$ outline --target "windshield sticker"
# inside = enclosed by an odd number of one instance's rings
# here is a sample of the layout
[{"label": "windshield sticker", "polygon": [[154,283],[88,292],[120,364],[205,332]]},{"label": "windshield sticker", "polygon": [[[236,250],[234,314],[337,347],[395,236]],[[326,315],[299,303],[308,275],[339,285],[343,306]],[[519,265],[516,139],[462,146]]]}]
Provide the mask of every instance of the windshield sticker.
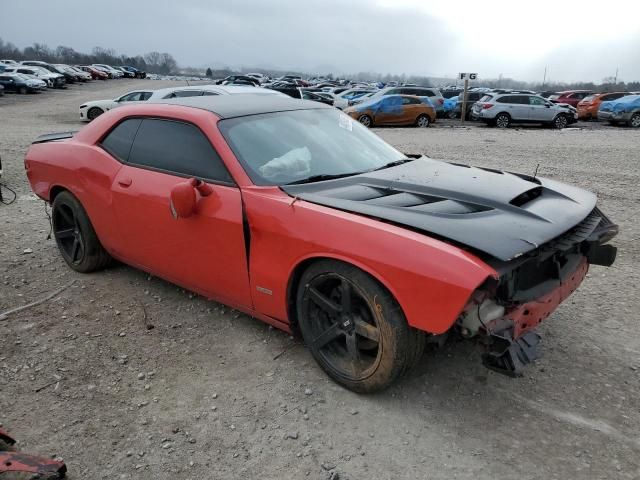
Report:
[{"label": "windshield sticker", "polygon": [[339,126],[349,131],[352,131],[353,127],[353,122],[351,118],[345,115],[341,114],[340,116],[339,114]]}]

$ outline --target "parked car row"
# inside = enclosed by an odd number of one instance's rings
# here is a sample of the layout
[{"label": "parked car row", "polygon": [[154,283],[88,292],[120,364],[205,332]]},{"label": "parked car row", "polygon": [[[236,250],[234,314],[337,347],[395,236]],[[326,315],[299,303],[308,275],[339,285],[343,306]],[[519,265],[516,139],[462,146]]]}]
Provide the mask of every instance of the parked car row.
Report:
[{"label": "parked car row", "polygon": [[[640,117],[633,117],[636,112],[632,96],[638,96],[640,92],[613,92],[597,93],[587,90],[571,90],[559,92],[542,92],[538,93],[528,90],[475,88],[468,91],[464,118],[479,120],[499,126],[508,126],[515,123],[549,123],[561,128],[565,120],[556,118],[560,112],[567,120],[567,125],[579,120],[603,120],[615,124],[624,124],[634,127],[640,126]],[[460,118],[462,114],[463,92],[456,93],[451,87],[442,91],[446,98],[443,107],[448,118]],[[495,95],[509,95],[496,102],[511,104],[500,109],[494,107]],[[613,118],[610,112],[614,107],[624,113]],[[605,104],[605,113],[601,116],[599,112]],[[548,110],[541,110],[542,106]],[[509,121],[505,121],[508,115]]]},{"label": "parked car row", "polygon": [[54,64],[33,60],[18,61],[4,58],[0,63],[0,84],[5,92],[13,92],[22,94],[39,92],[51,88],[65,88],[68,84],[82,83],[94,80],[104,80],[116,78],[145,78],[147,73],[130,66],[112,66],[103,64],[81,65]]},{"label": "parked car row", "polygon": [[150,100],[168,100],[178,98],[223,95],[248,94],[261,95],[259,94],[286,96],[283,93],[268,89],[258,87],[243,85],[199,85],[197,86],[178,86],[160,89],[142,89],[128,92],[114,99],[110,99],[91,101],[83,103],[79,108],[79,114],[82,121],[90,122],[107,111],[126,104],[129,105],[144,102]]}]

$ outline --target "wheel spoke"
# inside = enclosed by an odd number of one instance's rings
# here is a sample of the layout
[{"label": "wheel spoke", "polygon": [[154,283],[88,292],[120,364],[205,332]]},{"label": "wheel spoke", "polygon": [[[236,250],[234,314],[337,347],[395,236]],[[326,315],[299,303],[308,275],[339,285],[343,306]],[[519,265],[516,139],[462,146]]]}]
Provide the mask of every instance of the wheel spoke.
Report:
[{"label": "wheel spoke", "polygon": [[364,320],[359,318],[354,319],[355,327],[355,333],[360,336],[368,339],[377,343],[379,342],[379,330],[375,326],[370,324]]},{"label": "wheel spoke", "polygon": [[346,336],[346,342],[348,358],[350,364],[354,375],[356,375],[360,372],[361,368],[361,362],[360,353],[358,347],[358,343],[357,335],[355,333]]},{"label": "wheel spoke", "polygon": [[73,226],[75,226],[75,219],[72,212],[68,212],[66,208],[60,208],[59,211],[62,216],[67,223]]},{"label": "wheel spoke", "polygon": [[328,314],[334,316],[340,314],[340,306],[331,300],[316,289],[310,286],[308,289],[309,298],[319,307]]},{"label": "wheel spoke", "polygon": [[77,236],[74,240],[71,250],[71,260],[75,262],[77,258],[77,256],[80,250],[80,242]]},{"label": "wheel spoke", "polygon": [[312,346],[317,349],[320,349],[340,336],[341,332],[337,324],[333,324],[312,341]]},{"label": "wheel spoke", "polygon": [[56,236],[60,239],[62,239],[70,237],[74,235],[74,228],[70,228],[66,229],[60,230],[56,232]]},{"label": "wheel spoke", "polygon": [[341,288],[340,286],[341,294],[341,309],[343,314],[350,317],[352,313],[352,289],[350,284],[347,280],[343,278],[341,282]]}]

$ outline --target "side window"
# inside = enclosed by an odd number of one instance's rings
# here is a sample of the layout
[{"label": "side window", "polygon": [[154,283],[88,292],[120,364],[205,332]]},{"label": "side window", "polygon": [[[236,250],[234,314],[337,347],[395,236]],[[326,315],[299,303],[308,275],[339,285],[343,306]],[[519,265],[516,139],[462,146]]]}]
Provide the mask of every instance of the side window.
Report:
[{"label": "side window", "polygon": [[605,101],[615,100],[620,98],[624,96],[624,94],[622,93],[614,93],[616,94],[611,94],[604,97],[602,100]]},{"label": "side window", "polygon": [[126,162],[128,159],[132,144],[141,123],[141,119],[127,119],[119,124],[102,140],[101,145],[105,150],[122,162]]},{"label": "side window", "polygon": [[392,97],[387,96],[387,98],[384,98],[381,103],[382,107],[385,107],[398,106],[403,104],[403,97],[397,96],[390,96]]},{"label": "side window", "polygon": [[202,96],[203,92],[200,90],[184,90],[186,91],[181,91],[175,92],[175,98],[191,97],[196,96]]},{"label": "side window", "polygon": [[407,97],[402,97],[402,103],[406,105],[415,104],[420,104],[422,103],[419,99],[415,98]]},{"label": "side window", "polygon": [[165,98],[163,99],[178,98],[197,96],[201,96],[203,92],[199,90],[186,90],[182,91],[176,91],[169,94],[162,98]]},{"label": "side window", "polygon": [[530,96],[529,99],[529,103],[532,105],[542,106],[546,105],[546,104],[545,100],[539,97],[534,96]]},{"label": "side window", "polygon": [[142,92],[140,100],[146,101],[147,100],[150,98],[153,92]]},{"label": "side window", "polygon": [[213,96],[218,95],[218,93],[210,91],[203,91],[202,95],[205,96]]},{"label": "side window", "polygon": [[392,89],[385,93],[384,95],[395,95],[401,93],[401,90],[399,89]]},{"label": "side window", "polygon": [[517,98],[516,96],[504,96],[499,98],[495,101],[498,103],[502,103],[511,104],[518,103]]},{"label": "side window", "polygon": [[120,98],[119,101],[120,102],[138,101],[141,100],[141,97],[144,92],[133,92],[131,93],[126,95]]},{"label": "side window", "polygon": [[233,182],[222,161],[202,132],[193,125],[176,121],[153,119],[144,119],[138,130],[129,158],[128,163],[199,178],[229,183]]}]

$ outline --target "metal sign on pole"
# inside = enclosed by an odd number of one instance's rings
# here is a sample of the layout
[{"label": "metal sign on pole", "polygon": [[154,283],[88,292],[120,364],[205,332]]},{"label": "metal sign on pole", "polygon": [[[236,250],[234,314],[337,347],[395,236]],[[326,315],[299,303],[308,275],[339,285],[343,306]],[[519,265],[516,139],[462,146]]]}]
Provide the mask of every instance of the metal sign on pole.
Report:
[{"label": "metal sign on pole", "polygon": [[469,80],[477,80],[477,73],[459,73],[459,79],[464,81],[464,87],[462,104],[461,109],[461,124],[464,124],[465,119],[466,115],[467,95],[468,91]]}]

